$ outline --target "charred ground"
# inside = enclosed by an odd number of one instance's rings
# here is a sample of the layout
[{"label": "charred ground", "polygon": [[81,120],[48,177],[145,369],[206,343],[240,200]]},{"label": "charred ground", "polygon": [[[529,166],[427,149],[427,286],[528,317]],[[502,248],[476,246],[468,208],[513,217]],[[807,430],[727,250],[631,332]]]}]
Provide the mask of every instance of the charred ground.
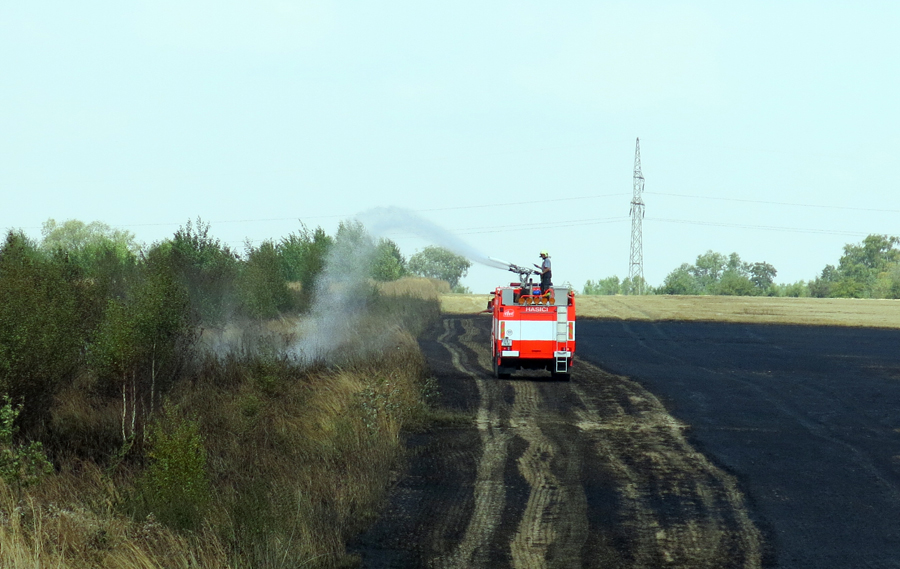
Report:
[{"label": "charred ground", "polygon": [[488,317],[446,317],[420,344],[440,385],[444,418],[433,430],[409,440],[414,453],[409,472],[396,484],[387,512],[355,546],[367,567],[760,567],[766,558],[764,540],[735,477],[693,447],[685,434],[689,426],[672,417],[654,395],[632,379],[607,372],[583,358],[573,370],[572,382],[553,382],[547,372],[535,372],[506,381],[490,378]]},{"label": "charred ground", "polygon": [[629,376],[659,397],[678,420],[690,425],[689,438],[693,445],[738,479],[754,515],[762,523],[773,566],[797,568],[900,568],[900,367],[900,329],[672,322],[582,321],[579,329],[580,355],[612,372]]}]

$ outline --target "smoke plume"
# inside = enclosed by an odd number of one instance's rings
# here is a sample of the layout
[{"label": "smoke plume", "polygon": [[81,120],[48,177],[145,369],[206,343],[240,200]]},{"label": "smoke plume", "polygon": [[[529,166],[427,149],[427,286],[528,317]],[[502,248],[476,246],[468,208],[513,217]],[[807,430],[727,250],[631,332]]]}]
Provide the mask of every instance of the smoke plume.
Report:
[{"label": "smoke plume", "polygon": [[367,308],[367,302],[373,286],[370,281],[371,269],[376,251],[375,242],[368,236],[387,237],[392,230],[412,233],[425,240],[485,266],[506,270],[509,264],[490,258],[447,230],[407,210],[396,207],[383,207],[365,211],[355,216],[367,232],[363,239],[347,241],[337,240],[329,253],[325,267],[316,282],[311,308],[299,325],[297,342],[291,350],[296,357],[307,362],[336,359],[340,354],[335,351],[348,349],[352,344],[354,350],[377,350],[383,348],[378,340],[386,334],[360,334]]}]

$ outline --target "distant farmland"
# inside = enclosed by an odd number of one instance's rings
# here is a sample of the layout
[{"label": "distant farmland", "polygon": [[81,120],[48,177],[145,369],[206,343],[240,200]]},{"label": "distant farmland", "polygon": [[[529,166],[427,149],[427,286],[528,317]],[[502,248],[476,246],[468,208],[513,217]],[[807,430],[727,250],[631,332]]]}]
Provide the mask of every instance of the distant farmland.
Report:
[{"label": "distant farmland", "polygon": [[[688,296],[661,295],[643,296],[608,296],[580,295],[576,297],[578,316],[622,320],[654,320],[717,321],[726,322],[856,326],[886,328],[900,328],[900,300],[868,299],[833,299],[776,297]],[[483,294],[471,295],[446,294],[441,297],[442,312],[458,314],[473,314],[485,309],[490,295]]]}]

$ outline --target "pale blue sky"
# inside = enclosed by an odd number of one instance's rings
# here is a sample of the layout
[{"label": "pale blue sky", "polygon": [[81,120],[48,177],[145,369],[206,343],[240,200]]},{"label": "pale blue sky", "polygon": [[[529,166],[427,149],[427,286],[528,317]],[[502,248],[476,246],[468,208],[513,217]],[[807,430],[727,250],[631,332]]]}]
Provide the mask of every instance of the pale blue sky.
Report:
[{"label": "pale blue sky", "polygon": [[[0,228],[21,228],[36,238],[46,218],[96,220],[131,230],[145,243],[169,237],[188,217],[211,221],[213,234],[241,250],[243,240],[279,239],[298,228],[298,218],[332,232],[340,219],[377,206],[404,206],[458,234],[486,254],[518,263],[537,262],[539,249],[551,250],[556,283],[628,275],[630,234],[629,210],[635,137],[641,138],[646,210],[643,235],[645,276],[655,286],[674,268],[709,249],[775,265],[780,283],[813,278],[828,263],[837,263],[843,245],[873,233],[900,234],[900,81],[900,10],[895,3],[803,2],[583,2],[332,3],[259,1],[3,3],[0,12]],[[463,283],[482,293],[509,278],[495,269],[473,268]],[[394,237],[407,256],[427,243],[399,233]]]}]

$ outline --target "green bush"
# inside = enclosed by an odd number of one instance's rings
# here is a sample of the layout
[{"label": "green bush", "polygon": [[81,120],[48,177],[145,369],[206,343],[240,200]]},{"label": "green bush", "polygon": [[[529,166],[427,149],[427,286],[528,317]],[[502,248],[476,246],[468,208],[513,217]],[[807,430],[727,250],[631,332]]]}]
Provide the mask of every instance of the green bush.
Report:
[{"label": "green bush", "polygon": [[40,442],[33,441],[26,445],[16,445],[14,439],[17,432],[15,422],[22,409],[22,404],[14,406],[8,397],[4,396],[0,408],[0,478],[7,484],[19,489],[35,483],[42,476],[50,473],[54,469],[46,457]]},{"label": "green bush", "polygon": [[286,281],[277,249],[272,241],[264,241],[258,248],[249,247],[246,260],[242,265],[236,284],[241,310],[247,316],[253,318],[273,318],[293,307],[292,297]]},{"label": "green bush", "polygon": [[388,239],[381,239],[375,249],[372,273],[372,278],[378,281],[391,281],[399,279],[403,277],[407,274],[406,261],[399,248],[394,242]]},{"label": "green bush", "polygon": [[84,286],[78,278],[79,271],[61,258],[49,258],[43,254],[23,235],[10,232],[0,251],[0,391],[27,402],[21,421],[29,425],[40,425],[47,417],[53,395],[71,381],[83,360],[81,355],[87,333],[79,299],[78,286]]},{"label": "green bush", "polygon": [[662,286],[657,292],[662,294],[695,295],[735,295],[746,296],[771,295],[777,292],[773,287],[774,279],[778,271],[771,265],[765,262],[749,263],[743,262],[737,253],[726,255],[710,250],[698,256],[694,265],[685,263],[667,275]]},{"label": "green bush", "polygon": [[616,276],[612,276],[604,279],[600,279],[596,281],[590,280],[586,281],[583,290],[583,294],[588,295],[615,295],[620,293],[620,279]]},{"label": "green bush", "polygon": [[277,247],[283,273],[287,282],[301,282],[302,291],[308,296],[313,291],[315,281],[324,268],[334,240],[320,227],[311,232],[304,224],[299,232],[291,234],[280,242]]},{"label": "green bush", "polygon": [[176,530],[198,530],[212,499],[207,469],[207,456],[200,433],[198,422],[180,417],[170,407],[158,421],[151,426],[148,452],[149,464],[137,481],[136,488],[138,493],[135,512],[140,517],[152,514],[162,523]]},{"label": "green bush", "polygon": [[773,285],[774,295],[781,297],[810,297],[810,288],[807,283],[801,280],[794,283],[790,283]]},{"label": "green bush", "polygon": [[189,221],[175,233],[172,241],[158,245],[159,253],[171,256],[169,261],[188,292],[191,309],[202,322],[213,325],[221,325],[227,320],[234,301],[234,290],[235,280],[239,270],[239,262],[237,254],[224,244],[209,234],[210,226],[198,218],[195,226]]},{"label": "green bush", "polygon": [[663,284],[660,290],[663,294],[676,295],[696,295],[701,294],[702,290],[699,284],[691,272],[693,266],[685,263],[666,276]]}]

